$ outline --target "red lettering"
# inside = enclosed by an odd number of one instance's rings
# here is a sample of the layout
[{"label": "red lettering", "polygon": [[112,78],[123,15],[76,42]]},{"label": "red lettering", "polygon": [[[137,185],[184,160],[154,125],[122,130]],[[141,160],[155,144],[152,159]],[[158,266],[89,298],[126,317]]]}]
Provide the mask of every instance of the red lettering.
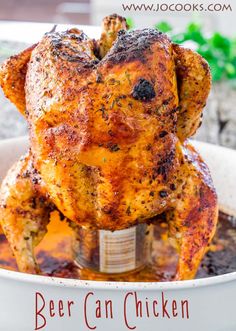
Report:
[{"label": "red lettering", "polygon": [[168,304],[168,300],[165,300],[163,291],[162,293],[162,316],[163,318],[166,317],[169,319],[170,319],[170,316],[166,308],[167,304]]},{"label": "red lettering", "polygon": [[95,313],[96,317],[97,318],[101,318],[101,304],[100,300],[97,300],[96,303],[97,306],[96,311],[96,315]]},{"label": "red lettering", "polygon": [[185,318],[185,313],[188,320],[189,318],[189,311],[188,300],[183,300],[181,301],[182,313],[182,318]]},{"label": "red lettering", "polygon": [[50,300],[49,305],[49,309],[50,317],[54,317],[55,316],[54,309],[54,301],[52,300]]},{"label": "red lettering", "polygon": [[128,298],[130,295],[133,296],[133,292],[130,292],[126,294],[124,301],[124,318],[126,327],[130,330],[132,330],[136,329],[136,326],[131,326],[128,324],[127,313],[127,302]]},{"label": "red lettering", "polygon": [[59,305],[58,303],[59,311],[59,316],[62,317],[64,316],[63,307],[63,301],[61,300],[59,300]]},{"label": "red lettering", "polygon": [[[146,312],[148,319],[150,317],[149,312],[149,308],[148,303],[146,300]],[[149,299],[146,298],[147,301]]]},{"label": "red lettering", "polygon": [[70,318],[71,316],[71,305],[75,304],[74,303],[74,301],[68,301],[68,313]]},{"label": "red lettering", "polygon": [[177,304],[176,300],[173,300],[172,303],[172,313],[173,317],[177,317],[178,315],[177,308]]},{"label": "red lettering", "polygon": [[158,301],[156,300],[154,300],[153,303],[153,313],[156,318],[157,316],[158,318],[159,314],[156,309],[157,305],[158,305]]},{"label": "red lettering", "polygon": [[112,301],[110,300],[106,300],[105,302],[106,318],[109,318],[109,314],[110,316],[111,319],[113,319],[113,312]]},{"label": "red lettering", "polygon": [[138,300],[136,291],[135,293],[135,297],[136,309],[136,315],[137,317],[141,317],[142,319],[142,304],[141,300]]},{"label": "red lettering", "polygon": [[96,328],[96,326],[90,326],[88,321],[87,314],[87,303],[89,296],[93,295],[92,296],[95,294],[93,292],[89,292],[86,296],[84,302],[84,315],[86,326],[91,330],[95,330]]},{"label": "red lettering", "polygon": [[[46,320],[46,318],[41,313],[45,307],[45,302],[44,298],[42,294],[38,292],[36,292],[35,299],[36,303],[35,318],[35,330],[39,330],[45,327],[47,323]],[[40,309],[39,308],[39,302],[40,298],[42,302],[42,305]],[[41,325],[39,325],[39,316],[41,319]]]}]

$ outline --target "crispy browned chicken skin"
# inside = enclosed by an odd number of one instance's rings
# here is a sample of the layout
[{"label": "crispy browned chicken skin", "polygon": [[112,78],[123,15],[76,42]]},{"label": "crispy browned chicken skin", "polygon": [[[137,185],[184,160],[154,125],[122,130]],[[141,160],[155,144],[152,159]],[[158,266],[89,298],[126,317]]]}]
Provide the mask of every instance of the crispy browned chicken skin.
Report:
[{"label": "crispy browned chicken skin", "polygon": [[76,29],[46,34],[37,45],[8,60],[0,67],[0,83],[6,95],[26,117],[30,128],[30,153],[11,169],[2,185],[1,196],[0,222],[11,245],[21,271],[37,272],[33,249],[45,233],[52,204],[68,219],[82,226],[101,229],[118,230],[146,221],[159,214],[166,213],[172,240],[179,251],[179,261],[176,279],[188,279],[194,277],[199,264],[214,234],[217,220],[217,198],[207,166],[186,139],[194,134],[200,123],[202,113],[210,88],[210,74],[208,65],[198,54],[171,43],[167,36],[153,29],[146,29],[127,32],[125,19],[113,14],[104,19],[102,37],[97,42],[88,38],[83,32]]}]

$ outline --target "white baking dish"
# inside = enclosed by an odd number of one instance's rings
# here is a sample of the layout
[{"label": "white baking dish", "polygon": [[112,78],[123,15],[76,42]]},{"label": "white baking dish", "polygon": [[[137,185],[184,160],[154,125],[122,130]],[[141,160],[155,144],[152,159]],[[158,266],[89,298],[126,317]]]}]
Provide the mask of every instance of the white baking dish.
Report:
[{"label": "white baking dish", "polygon": [[[107,330],[118,331],[132,330],[143,331],[236,331],[236,315],[235,311],[236,293],[236,272],[220,276],[189,281],[154,283],[115,283],[88,281],[82,281],[31,275],[0,269],[0,331],[29,331],[36,330],[57,331],[61,330],[76,331],[94,330],[103,331]],[[236,152],[225,148],[198,142],[194,143],[210,167],[221,205],[232,212],[236,211],[236,194],[235,190],[236,178]],[[0,179],[5,175],[8,168],[26,149],[27,143],[27,138],[19,138],[0,142]],[[138,307],[142,306],[142,317],[137,316],[135,299],[140,300]],[[101,306],[101,315],[99,310]]]}]

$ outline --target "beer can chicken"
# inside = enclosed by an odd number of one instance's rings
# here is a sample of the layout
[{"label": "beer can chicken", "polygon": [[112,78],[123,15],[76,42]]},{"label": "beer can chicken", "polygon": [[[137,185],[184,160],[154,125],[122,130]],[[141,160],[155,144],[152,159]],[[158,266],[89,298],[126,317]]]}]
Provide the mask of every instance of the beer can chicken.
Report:
[{"label": "beer can chicken", "polygon": [[56,210],[73,224],[84,228],[109,230],[114,231],[128,228],[140,223],[148,222],[157,215],[164,214],[169,228],[169,237],[179,254],[175,280],[192,279],[215,233],[218,211],[216,194],[208,168],[201,157],[188,140],[201,124],[202,114],[211,86],[211,77],[208,65],[199,54],[173,43],[166,35],[154,29],[128,30],[125,18],[112,14],[104,19],[100,40],[89,39],[82,31],[75,28],[64,32],[52,32],[45,34],[39,43],[8,59],[0,66],[0,83],[5,94],[16,106],[28,122],[30,138],[30,150],[9,171],[1,186],[0,197],[0,223],[14,253],[20,272],[40,273],[34,254],[34,248],[45,235],[52,210]]}]

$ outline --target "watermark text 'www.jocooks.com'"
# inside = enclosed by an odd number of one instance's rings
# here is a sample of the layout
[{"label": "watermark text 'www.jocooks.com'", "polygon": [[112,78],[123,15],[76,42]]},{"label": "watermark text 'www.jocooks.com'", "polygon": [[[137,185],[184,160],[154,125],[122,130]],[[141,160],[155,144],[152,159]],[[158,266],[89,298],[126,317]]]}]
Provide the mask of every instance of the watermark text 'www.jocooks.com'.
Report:
[{"label": "watermark text 'www.jocooks.com'", "polygon": [[232,4],[226,3],[211,3],[207,4],[199,3],[189,3],[185,2],[187,3],[160,3],[144,4],[146,3],[138,4],[132,3],[126,4],[128,3],[122,3],[122,7],[124,11],[144,11],[148,12],[152,11],[157,12],[196,12],[229,12],[233,11]]}]

